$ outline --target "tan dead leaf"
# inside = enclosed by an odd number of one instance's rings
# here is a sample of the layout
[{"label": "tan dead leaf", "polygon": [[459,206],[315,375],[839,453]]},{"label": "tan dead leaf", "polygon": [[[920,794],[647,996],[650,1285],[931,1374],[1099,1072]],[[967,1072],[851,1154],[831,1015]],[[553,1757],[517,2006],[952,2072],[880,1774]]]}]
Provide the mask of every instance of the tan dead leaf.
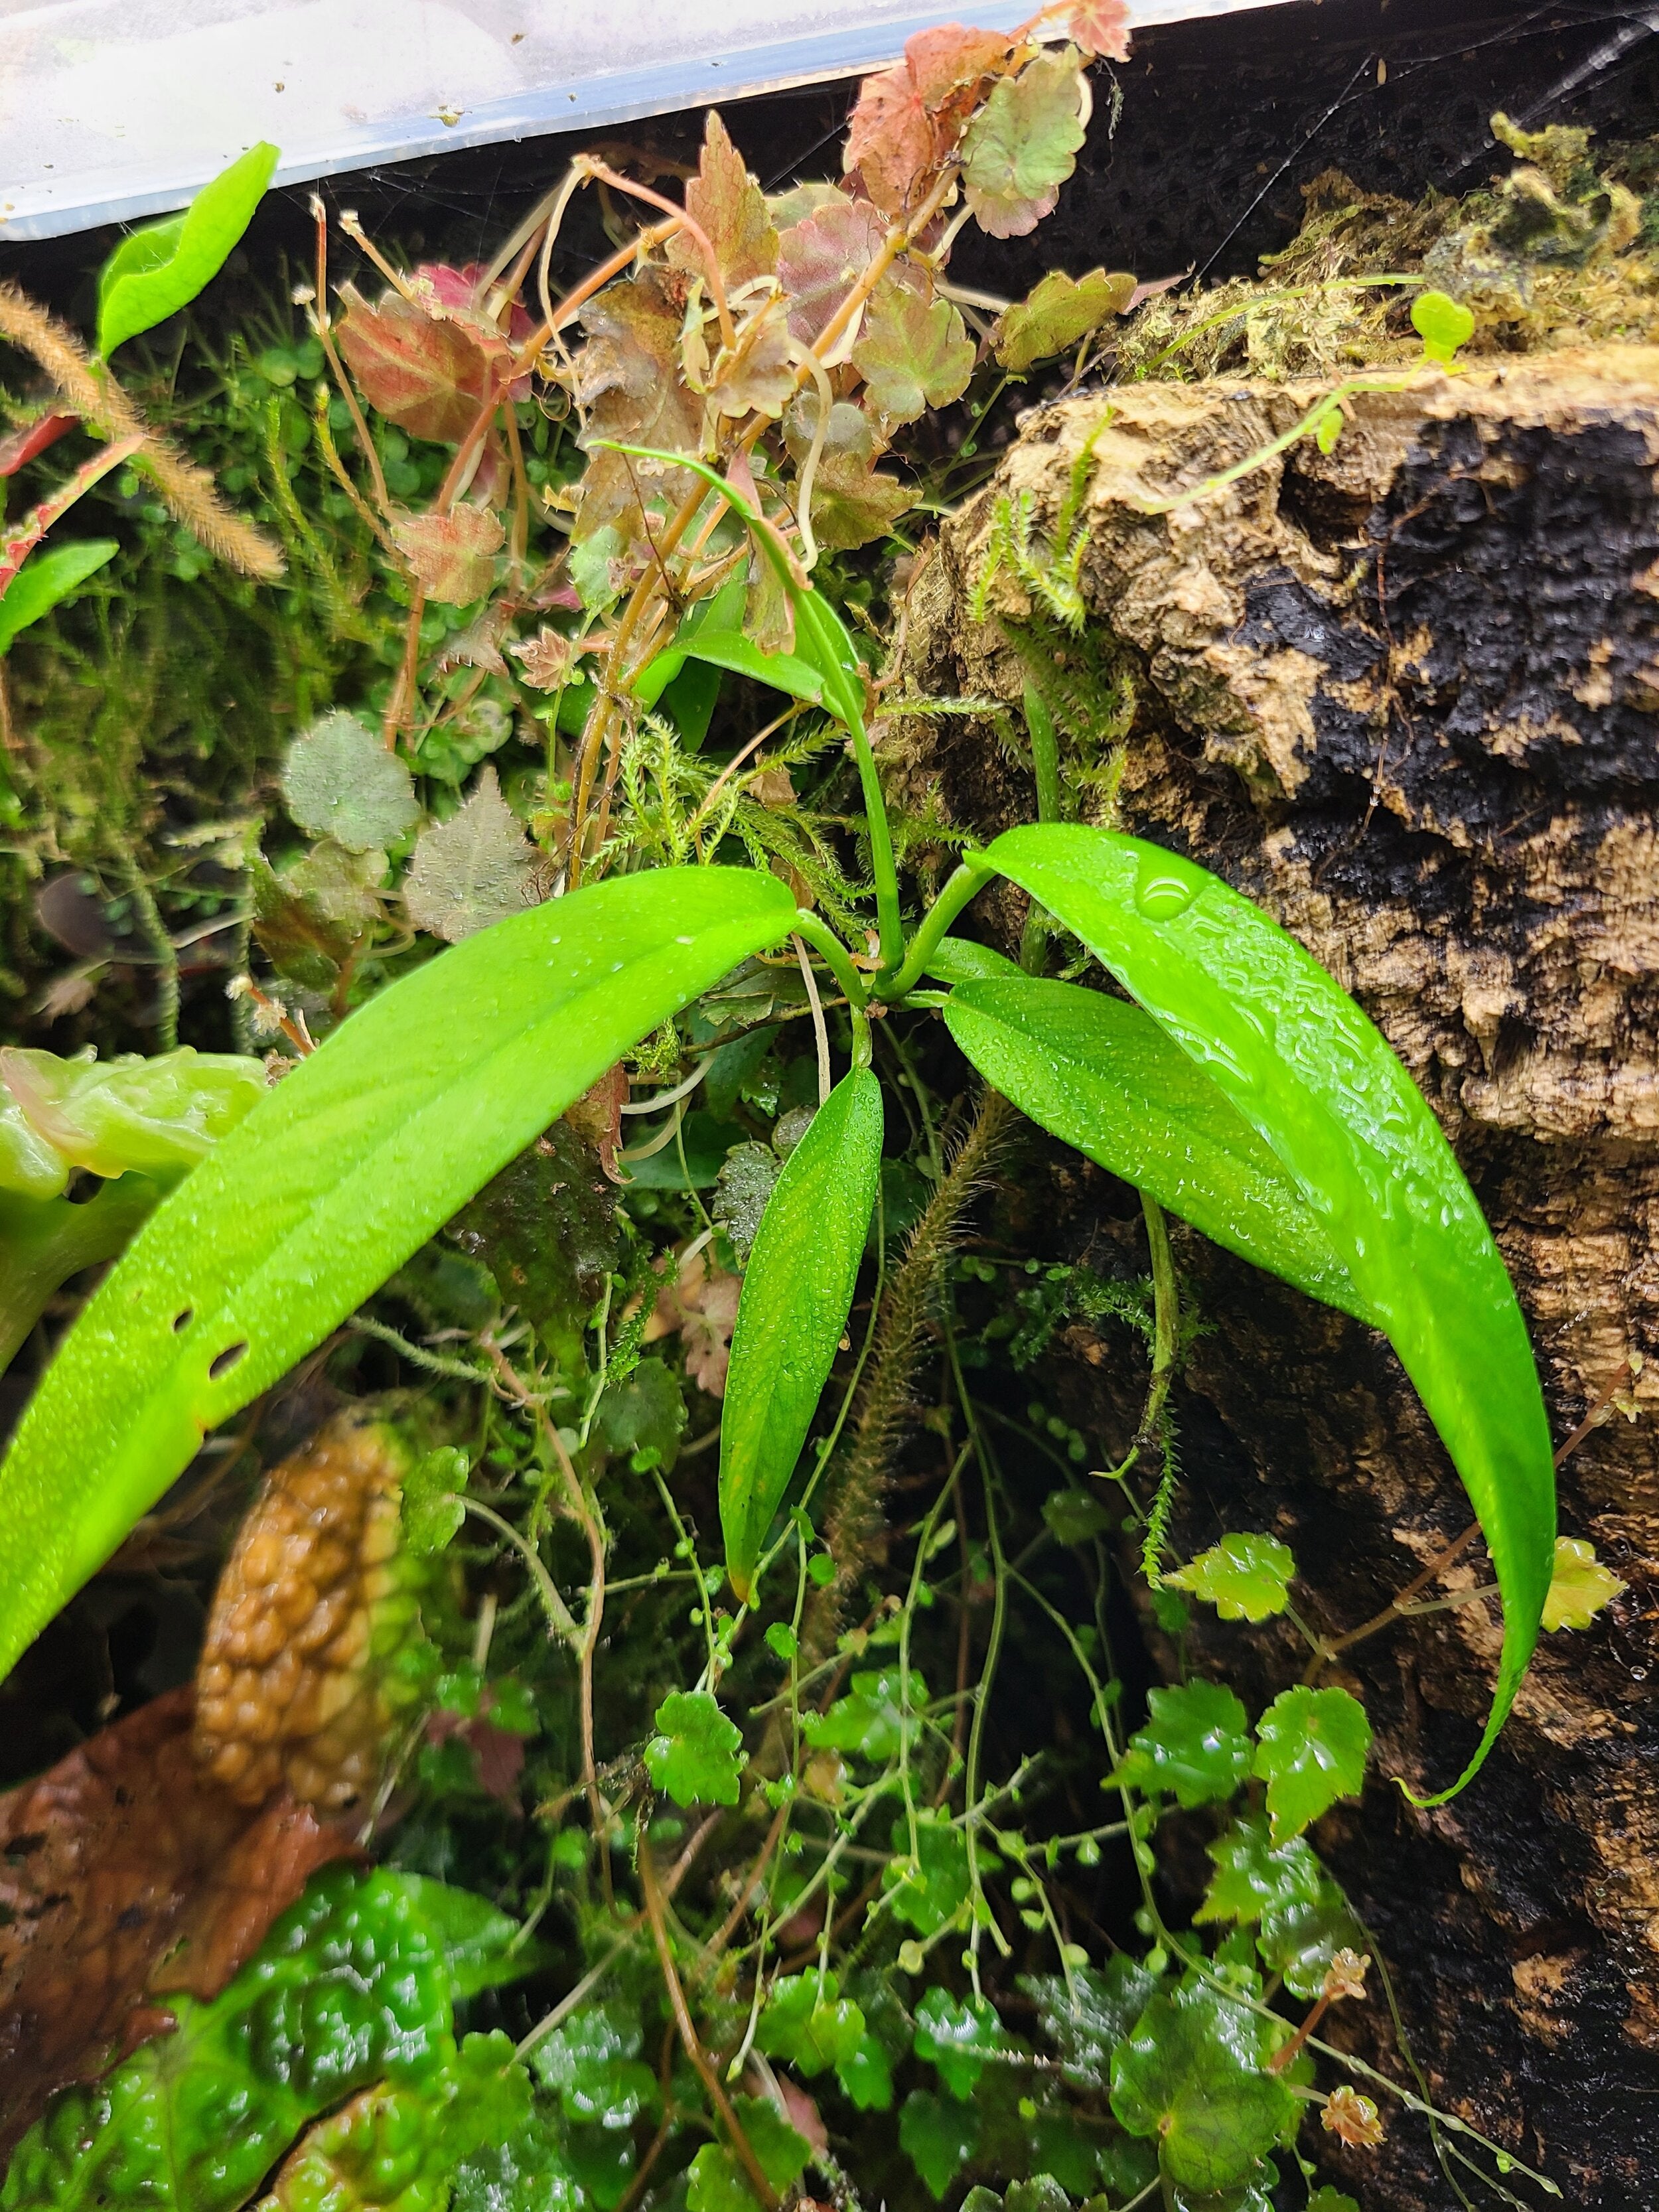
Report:
[{"label": "tan dead leaf", "polygon": [[187,1684],[94,1736],[46,1773],[0,1797],[0,2159],[61,2085],[95,2077],[125,2051],[169,2024],[161,1997],[181,1990],[207,1999],[225,1985],[319,1866],[356,1851],[349,1832],[325,1824],[284,1790],[255,1808],[240,1804],[204,1771],[191,1741],[195,1696]]},{"label": "tan dead leaf", "polygon": [[495,580],[494,559],[506,540],[501,519],[488,509],[465,503],[447,514],[394,512],[391,525],[393,539],[427,597],[443,605],[467,605],[487,596]]},{"label": "tan dead leaf", "polygon": [[792,340],[787,302],[775,298],[751,316],[738,332],[735,348],[729,353],[723,349],[714,361],[708,384],[708,393],[721,414],[738,418],[750,412],[776,418],[794,394],[796,380],[790,356]]},{"label": "tan dead leaf", "polygon": [[419,1607],[398,1553],[401,1488],[408,1453],[387,1425],[358,1411],[342,1416],[267,1475],[219,1579],[198,1673],[197,1751],[208,1771],[240,1803],[257,1803],[284,1781],[301,1802],[331,1811],[358,1804],[373,1791],[399,1698],[389,1662],[416,1629]]},{"label": "tan dead leaf", "polygon": [[570,638],[550,624],[543,624],[533,637],[512,643],[506,649],[520,663],[524,681],[535,689],[550,692],[560,690],[567,682],[576,651]]},{"label": "tan dead leaf", "polygon": [[798,796],[787,767],[769,766],[758,771],[749,780],[747,787],[760,804],[770,810],[781,810],[795,804]]},{"label": "tan dead leaf", "polygon": [[741,1287],[741,1278],[710,1264],[706,1250],[699,1252],[661,1287],[644,1335],[647,1342],[677,1332],[681,1336],[688,1376],[712,1397],[723,1397],[730,1358],[730,1344]]}]

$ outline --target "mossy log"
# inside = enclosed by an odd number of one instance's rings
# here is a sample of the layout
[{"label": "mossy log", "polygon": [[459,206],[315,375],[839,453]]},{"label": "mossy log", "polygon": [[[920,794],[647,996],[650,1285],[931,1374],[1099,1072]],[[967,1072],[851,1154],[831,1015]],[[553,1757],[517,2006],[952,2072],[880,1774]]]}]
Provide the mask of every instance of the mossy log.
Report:
[{"label": "mossy log", "polygon": [[[1089,690],[1115,665],[1127,698],[1117,822],[1196,858],[1262,903],[1357,994],[1417,1078],[1472,1178],[1516,1280],[1559,1441],[1644,1358],[1627,1419],[1593,1426],[1561,1468],[1562,1529],[1589,1540],[1630,1587],[1588,1632],[1547,1638],[1497,1753],[1473,1788],[1440,1809],[1415,1811],[1387,1777],[1442,1787],[1474,1744],[1494,1679],[1499,1623],[1486,1601],[1397,1626],[1345,1657],[1378,1728],[1372,1787],[1319,1832],[1395,1974],[1410,2042],[1437,2096],[1548,2172],[1582,2212],[1659,2203],[1659,1711],[1653,1674],[1659,1535],[1659,351],[1632,347],[1414,375],[1407,389],[1355,397],[1333,453],[1307,439],[1229,487],[1158,516],[1145,507],[1267,447],[1318,396],[1291,386],[1142,384],[1036,410],[991,484],[945,527],[915,572],[898,694],[1017,702],[1032,667],[1073,711],[1072,762],[1099,747],[1087,726]],[[1304,1577],[1297,1597],[1327,1633],[1373,1614],[1468,1517],[1451,1467],[1383,1340],[1260,1278],[1188,1233],[1178,1252],[1212,1328],[1193,1348],[1179,1401],[1188,1478],[1179,1535],[1194,1547],[1226,1528],[1271,1528],[1293,1544]],[[909,805],[982,835],[1031,812],[1033,793],[1004,713],[890,722],[890,766]],[[1083,638],[1071,639],[1012,561],[975,595],[988,551],[1025,498],[1033,557],[1081,488]],[[1382,2152],[1343,2154],[1335,2178],[1377,2212],[1452,2205],[1419,2128],[1398,2120]],[[1282,1624],[1249,1629],[1197,1627],[1198,1664],[1244,1674],[1259,1695],[1296,1678],[1304,1656]],[[1074,1401],[1110,1438],[1135,1416],[1127,1357],[1074,1331]],[[1054,1161],[1058,1204],[1081,1239],[1114,1211],[1104,1177]],[[1345,2031],[1398,2073],[1380,2003]],[[980,909],[989,933],[1012,944],[1024,902],[1009,892]],[[1111,783],[1097,775],[1079,793],[1098,819]]]}]

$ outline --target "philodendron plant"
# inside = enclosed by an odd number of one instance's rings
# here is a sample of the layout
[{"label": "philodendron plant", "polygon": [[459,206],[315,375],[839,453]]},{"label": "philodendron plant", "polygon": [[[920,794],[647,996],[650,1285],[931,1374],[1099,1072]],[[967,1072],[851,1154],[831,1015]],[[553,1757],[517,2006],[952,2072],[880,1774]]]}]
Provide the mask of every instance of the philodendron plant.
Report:
[{"label": "philodendron plant", "polygon": [[[1502,1261],[1466,1180],[1413,1080],[1362,1010],[1290,935],[1202,866],[1126,835],[1051,819],[1011,830],[965,858],[932,908],[908,929],[866,718],[871,679],[855,641],[778,527],[734,482],[684,454],[627,448],[637,466],[696,468],[706,487],[705,528],[726,509],[745,525],[793,617],[793,652],[769,657],[730,635],[683,629],[640,679],[641,694],[702,653],[811,699],[845,730],[863,781],[879,951],[866,965],[772,872],[721,866],[666,866],[590,883],[484,928],[380,991],[259,1100],[152,1215],[70,1332],[0,1467],[0,1666],[6,1667],[185,1468],[206,1433],[270,1386],[346,1318],[480,1188],[634,1048],[744,959],[798,940],[818,954],[847,1000],[853,1060],[792,1153],[763,1216],[743,1283],[722,1424],[720,1495],[728,1573],[740,1600],[750,1593],[845,1328],[878,1184],[884,1112],[871,1062],[871,1018],[902,1006],[937,1008],[968,1060],[1029,1116],[1237,1254],[1387,1334],[1455,1462],[1486,1535],[1506,1621],[1496,1698],[1467,1782],[1501,1727],[1534,1644],[1552,1571],[1555,1520],[1550,1439],[1524,1324]],[[1016,884],[1118,980],[1127,1001],[1029,973],[949,933],[969,900],[995,876]]]}]

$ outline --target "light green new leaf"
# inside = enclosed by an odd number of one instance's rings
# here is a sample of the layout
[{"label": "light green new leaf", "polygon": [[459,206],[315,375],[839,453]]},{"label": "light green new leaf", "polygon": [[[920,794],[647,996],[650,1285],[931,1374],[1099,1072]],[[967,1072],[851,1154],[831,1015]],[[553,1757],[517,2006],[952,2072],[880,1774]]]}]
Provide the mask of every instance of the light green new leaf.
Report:
[{"label": "light green new leaf", "polygon": [[1200,1066],[1141,1008],[1068,983],[1025,979],[966,983],[954,991],[945,1009],[945,1024],[967,1058],[1022,1112],[1228,1249],[1365,1321],[1375,1321],[1310,1207],[1269,1147]]},{"label": "light green new leaf", "polygon": [[744,1278],[732,1339],[722,1424],[719,1495],[728,1573],[739,1598],[746,1601],[769,1526],[785,1493],[844,1330],[874,1203],[881,1159],[883,1112],[879,1084],[870,1069],[854,1067],[830,1093],[787,1161],[761,1219]]},{"label": "light green new leaf", "polygon": [[106,563],[119,549],[118,540],[95,539],[68,542],[33,554],[25,562],[0,598],[0,656],[4,654],[17,635],[70,597],[92,574]]},{"label": "light green new leaf", "polygon": [[1583,1540],[1559,1537],[1556,1541],[1553,1575],[1543,1613],[1542,1625],[1547,1632],[1586,1629],[1596,1614],[1627,1588],[1626,1584],[1597,1560],[1593,1546]]},{"label": "light green new leaf", "polygon": [[273,176],[280,155],[277,147],[261,141],[211,180],[179,215],[130,234],[113,252],[100,275],[98,349],[105,360],[125,341],[152,328],[192,301],[216,276],[243,235]]},{"label": "light green new leaf", "polygon": [[205,1432],[276,1382],[635,1042],[747,957],[787,935],[796,909],[783,884],[759,871],[665,869],[602,883],[515,915],[435,957],[374,998],[270,1091],[153,1215],[82,1314],[29,1407],[0,1471],[0,1674],[185,1468]]},{"label": "light green new leaf", "polygon": [[1215,1605],[1221,1620],[1260,1621],[1285,1610],[1289,1583],[1296,1572],[1292,1552],[1276,1538],[1261,1533],[1229,1534],[1177,1571],[1164,1574],[1164,1581]]},{"label": "light green new leaf", "polygon": [[1506,1627],[1498,1680],[1486,1731],[1454,1791],[1477,1772],[1509,1710],[1535,1642],[1553,1561],[1555,1504],[1551,1443],[1527,1330],[1501,1257],[1467,1181],[1416,1085],[1365,1014],[1304,949],[1253,903],[1195,865],[1136,839],[1078,825],[1045,824],[1005,832],[985,857],[1082,939],[1264,1139],[1294,1180],[1370,1313],[1385,1330],[1458,1468],[1487,1540],[1503,1596]]}]

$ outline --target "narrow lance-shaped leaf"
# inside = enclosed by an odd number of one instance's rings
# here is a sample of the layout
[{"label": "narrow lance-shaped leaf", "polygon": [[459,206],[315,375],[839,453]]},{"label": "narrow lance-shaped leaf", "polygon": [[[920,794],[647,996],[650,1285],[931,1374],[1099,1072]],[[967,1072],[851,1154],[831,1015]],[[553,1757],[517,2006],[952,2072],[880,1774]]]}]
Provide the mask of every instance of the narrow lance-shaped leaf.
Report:
[{"label": "narrow lance-shaped leaf", "polygon": [[880,1086],[870,1069],[854,1067],[831,1093],[789,1157],[761,1220],[744,1279],[733,1337],[721,1431],[720,1502],[728,1572],[739,1598],[746,1601],[769,1526],[784,1495],[844,1331],[875,1198],[884,1134]]},{"label": "narrow lance-shaped leaf", "polygon": [[783,884],[758,871],[672,869],[602,883],[512,917],[436,957],[377,996],[271,1091],[154,1215],[80,1317],[25,1415],[0,1474],[0,1673],[188,1463],[205,1431],[252,1400],[336,1326],[463,1204],[636,1042],[740,961],[787,935],[795,908]]},{"label": "narrow lance-shaped leaf", "polygon": [[242,237],[274,174],[280,153],[275,145],[260,141],[204,186],[179,215],[132,233],[116,247],[100,276],[99,351],[106,359],[122,343],[154,327],[192,301],[217,274]]},{"label": "narrow lance-shaped leaf", "polygon": [[966,1056],[1021,1111],[1115,1175],[1123,1176],[1227,1249],[1368,1322],[1381,1325],[1332,1247],[1319,1217],[1269,1147],[1204,1072],[1139,1007],[1062,981],[1022,981],[967,982],[954,991],[944,1011],[947,1027]]},{"label": "narrow lance-shaped leaf", "polygon": [[1478,1771],[1509,1710],[1536,1640],[1554,1552],[1554,1482],[1549,1434],[1526,1328],[1505,1269],[1473,1193],[1422,1096],[1373,1024],[1310,955],[1251,902],[1197,866],[1140,841],[1078,824],[1016,828],[994,842],[986,858],[1073,931],[1207,1074],[1295,1177],[1341,1264],[1395,1348],[1458,1468],[1485,1534],[1502,1592],[1506,1627],[1494,1700],[1480,1745],[1454,1790]]}]

